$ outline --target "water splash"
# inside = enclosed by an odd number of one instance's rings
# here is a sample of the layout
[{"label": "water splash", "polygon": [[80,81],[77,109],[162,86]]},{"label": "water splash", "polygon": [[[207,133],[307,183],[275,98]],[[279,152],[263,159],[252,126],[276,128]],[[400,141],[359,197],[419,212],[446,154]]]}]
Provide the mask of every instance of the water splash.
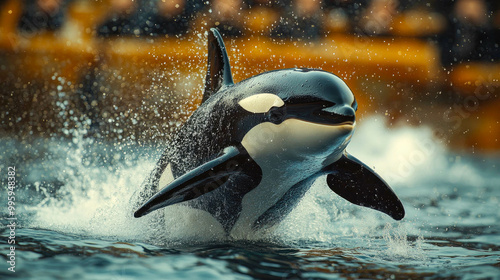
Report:
[{"label": "water splash", "polygon": [[387,245],[386,249],[382,251],[382,255],[387,258],[400,261],[405,260],[413,260],[424,261],[427,259],[424,253],[422,246],[424,242],[424,237],[420,235],[416,237],[415,241],[409,241],[408,229],[404,223],[398,224],[396,228],[392,224],[388,223],[384,226],[383,233],[383,238]]},{"label": "water splash", "polygon": [[[395,185],[398,187],[412,187],[417,182],[422,182],[426,180],[433,180],[437,177],[443,177],[443,171],[448,170],[448,155],[446,149],[439,140],[435,138],[432,130],[428,127],[419,127],[397,126],[390,129],[385,124],[384,117],[375,116],[370,118],[362,120],[347,150],[355,156],[370,166],[386,180],[391,185]],[[428,174],[431,176],[422,176],[422,174]]]},{"label": "water splash", "polygon": [[[271,232],[255,236],[254,240],[263,240],[288,244],[319,244],[325,246],[352,248],[358,247],[373,248],[375,256],[386,259],[424,260],[425,255],[421,245],[424,241],[425,231],[421,234],[421,229],[436,227],[429,209],[422,216],[421,204],[431,205],[449,203],[439,195],[451,191],[441,186],[443,182],[453,187],[454,178],[448,173],[468,171],[473,182],[485,180],[481,173],[465,161],[450,162],[448,153],[440,143],[433,140],[431,131],[426,128],[405,128],[387,129],[378,117],[366,119],[359,127],[348,150],[372,167],[387,180],[402,199],[408,214],[402,222],[395,222],[385,215],[372,210],[350,204],[330,191],[323,178],[319,179],[289,216]],[[166,246],[182,242],[202,241],[202,236],[187,226],[187,219],[201,219],[197,214],[188,214],[180,208],[168,207],[166,219],[157,212],[137,220],[132,216],[138,189],[155,164],[164,147],[160,145],[154,147],[109,143],[85,137],[73,132],[79,139],[49,141],[40,164],[52,166],[51,173],[42,179],[41,174],[46,170],[33,171],[31,187],[38,196],[44,197],[34,204],[26,206],[26,210],[32,214],[26,226],[54,230],[74,234],[84,234],[106,239],[133,240]],[[428,153],[422,150],[421,141],[428,141],[425,147],[433,152],[414,164],[406,176],[389,176],[394,169],[394,158],[408,161],[415,152]],[[433,182],[438,180],[435,193],[422,193],[420,186]],[[205,240],[218,239],[209,229],[205,234]],[[63,183],[58,189],[50,184],[55,181]],[[490,217],[483,217],[485,223],[489,222]],[[475,219],[472,212],[470,219]]]}]

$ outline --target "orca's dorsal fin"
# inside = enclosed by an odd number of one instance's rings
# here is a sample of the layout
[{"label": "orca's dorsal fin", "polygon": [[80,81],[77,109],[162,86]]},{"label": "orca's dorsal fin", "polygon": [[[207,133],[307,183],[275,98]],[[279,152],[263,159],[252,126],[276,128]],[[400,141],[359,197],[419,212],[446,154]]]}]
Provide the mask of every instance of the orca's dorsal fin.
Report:
[{"label": "orca's dorsal fin", "polygon": [[204,93],[203,96],[202,103],[207,100],[210,96],[220,90],[221,87],[234,84],[231,72],[228,56],[223,40],[219,32],[215,28],[211,28],[208,37],[208,59],[207,70]]}]

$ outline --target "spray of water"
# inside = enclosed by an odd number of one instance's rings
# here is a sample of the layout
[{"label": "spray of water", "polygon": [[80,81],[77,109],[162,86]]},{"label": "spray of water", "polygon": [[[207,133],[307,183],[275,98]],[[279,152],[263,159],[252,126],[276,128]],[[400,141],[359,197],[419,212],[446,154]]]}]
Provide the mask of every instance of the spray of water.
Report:
[{"label": "spray of water", "polygon": [[[60,118],[67,118],[63,132],[69,141],[55,138],[48,142],[47,152],[50,156],[42,164],[52,166],[54,180],[64,183],[59,190],[50,189],[43,179],[35,180],[32,186],[41,199],[33,205],[26,206],[26,210],[32,214],[27,226],[113,239],[128,240],[165,244],[185,240],[202,239],[211,240],[221,238],[209,229],[204,234],[190,230],[188,221],[204,219],[201,213],[187,213],[182,207],[170,206],[165,215],[154,213],[140,219],[133,218],[138,188],[150,173],[164,147],[161,142],[154,143],[152,148],[126,144],[125,140],[120,143],[112,143],[86,136],[91,120],[72,113],[63,87],[58,88]],[[285,243],[318,242],[327,246],[359,247],[359,239],[366,246],[384,240],[384,249],[380,256],[391,258],[422,258],[421,245],[423,238],[418,228],[424,223],[432,224],[430,219],[420,218],[418,207],[412,200],[422,184],[433,184],[437,181],[452,182],[467,180],[474,184],[480,184],[484,178],[467,163],[458,161],[451,163],[445,148],[434,138],[431,130],[424,127],[419,128],[401,127],[389,129],[384,125],[383,118],[374,116],[362,120],[347,151],[374,168],[402,198],[408,214],[403,222],[395,222],[385,215],[348,203],[331,192],[326,185],[324,178],[320,178],[288,217],[272,231],[256,236],[255,239],[278,240]],[[161,91],[201,92],[188,83],[168,82],[163,73],[152,77],[153,83],[150,96],[156,98]],[[156,102],[143,103],[144,106],[154,106],[159,102],[169,102],[181,113],[188,106],[195,106],[178,100],[163,100],[161,96]],[[179,123],[165,123],[167,127],[177,127]],[[139,123],[132,114],[131,125]],[[193,100],[192,96],[187,95],[181,100]],[[423,197],[432,197],[434,194],[417,194]],[[63,84],[65,79],[58,77]]]},{"label": "spray of water", "polygon": [[[64,184],[56,197],[45,189],[41,181],[33,185],[38,188],[38,194],[45,197],[38,203],[27,208],[33,215],[28,226],[43,228],[76,234],[90,235],[105,238],[125,240],[135,240],[160,244],[170,244],[184,240],[203,239],[207,240],[220,239],[220,236],[210,235],[211,231],[207,230],[204,236],[190,230],[187,225],[189,219],[204,219],[199,213],[186,214],[182,207],[170,207],[165,218],[157,212],[137,220],[132,216],[138,189],[153,167],[162,149],[104,143],[91,138],[84,138],[82,133],[71,132],[78,137],[62,146],[57,142],[50,143],[48,150],[52,157],[50,164],[56,166],[58,171],[55,177]],[[387,244],[387,250],[384,254],[388,256],[417,256],[419,249],[415,242],[408,242],[409,236],[418,236],[417,226],[412,226],[416,219],[410,214],[400,227],[388,217],[371,210],[355,206],[343,200],[330,191],[321,177],[290,215],[270,233],[255,236],[255,239],[278,240],[285,243],[310,242],[319,242],[328,246],[350,246],[353,240],[363,240],[368,245],[373,239],[384,240]],[[366,143],[365,139],[376,139],[383,138],[382,142],[419,148],[418,144],[409,140],[431,137],[427,129],[412,129],[404,128],[389,131],[375,118],[367,120],[359,129],[350,147],[354,154],[371,165],[383,176],[387,176],[391,168],[394,155],[392,149],[373,141]],[[399,177],[398,181],[391,182],[396,192],[401,188],[411,188],[418,176],[407,174]],[[104,164],[88,158],[95,154],[108,151]],[[403,159],[411,154],[415,149],[403,150],[397,155]],[[416,173],[429,168],[425,164],[411,166]],[[439,145],[435,143],[435,152],[442,158],[445,154]],[[130,158],[131,153],[139,154]],[[102,146],[96,150],[95,146]]]}]

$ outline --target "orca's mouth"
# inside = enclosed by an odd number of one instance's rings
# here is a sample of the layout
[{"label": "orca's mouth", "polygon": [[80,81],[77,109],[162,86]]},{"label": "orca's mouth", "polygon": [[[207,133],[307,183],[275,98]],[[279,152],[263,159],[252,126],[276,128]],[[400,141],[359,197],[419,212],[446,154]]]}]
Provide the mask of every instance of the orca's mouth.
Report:
[{"label": "orca's mouth", "polygon": [[325,111],[321,111],[314,114],[316,117],[315,123],[316,122],[324,124],[337,126],[350,125],[354,125],[355,121],[355,116],[349,116],[326,112]]},{"label": "orca's mouth", "polygon": [[277,124],[279,124],[287,119],[293,118],[319,124],[335,126],[341,126],[348,125],[353,126],[355,123],[355,114],[341,114],[334,112],[326,111],[322,108],[318,108],[310,109],[303,105],[299,106],[288,106],[288,108],[280,107],[281,108],[276,107],[272,108],[265,116],[265,120]]}]

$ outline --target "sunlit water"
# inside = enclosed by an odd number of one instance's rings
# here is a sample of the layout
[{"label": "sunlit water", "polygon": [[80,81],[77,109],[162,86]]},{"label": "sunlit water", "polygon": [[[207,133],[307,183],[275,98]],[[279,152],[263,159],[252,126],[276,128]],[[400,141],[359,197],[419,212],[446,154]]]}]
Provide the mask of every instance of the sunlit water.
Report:
[{"label": "sunlit water", "polygon": [[425,128],[398,127],[389,129],[384,126],[382,118],[371,117],[361,120],[348,151],[371,166],[388,181],[405,205],[407,216],[398,223],[383,214],[350,204],[332,193],[321,179],[317,181],[298,206],[273,232],[247,240],[217,240],[196,236],[183,222],[185,218],[174,211],[161,222],[155,214],[137,220],[132,217],[135,192],[150,172],[164,147],[114,143],[76,136],[71,140],[56,138],[19,141],[6,138],[0,140],[0,165],[2,186],[1,203],[3,224],[7,224],[7,166],[15,166],[17,171],[15,250],[15,273],[8,271],[8,228],[1,228],[0,251],[2,258],[0,278],[51,279],[202,279],[301,278],[331,279],[352,278],[377,279],[441,278],[486,279],[500,279],[500,181],[498,169],[499,158],[492,156],[464,156],[449,151]]}]

